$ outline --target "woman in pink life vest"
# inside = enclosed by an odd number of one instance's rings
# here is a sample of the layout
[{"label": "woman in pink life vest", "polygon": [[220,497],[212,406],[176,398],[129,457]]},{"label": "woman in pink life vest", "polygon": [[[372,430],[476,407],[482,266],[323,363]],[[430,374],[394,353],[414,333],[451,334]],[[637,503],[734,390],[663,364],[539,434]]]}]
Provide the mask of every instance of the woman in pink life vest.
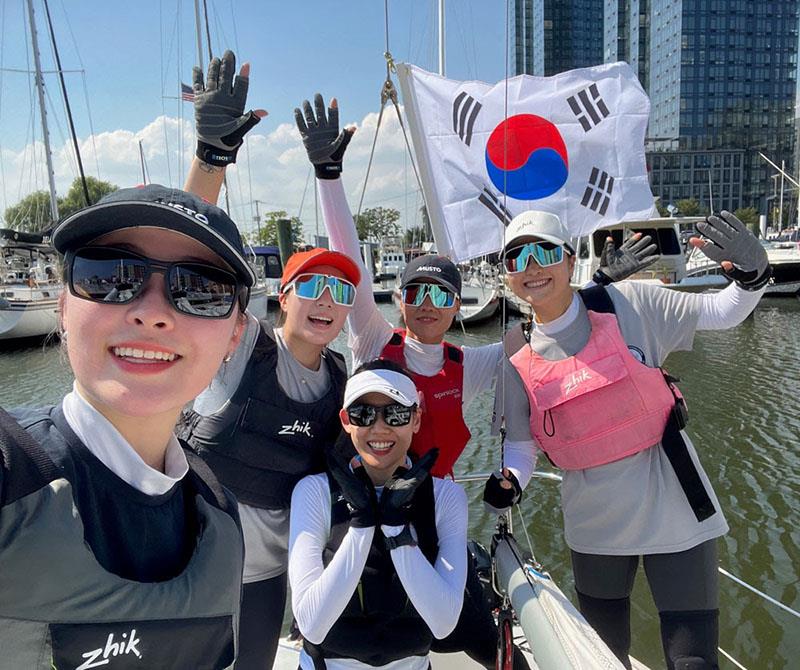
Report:
[{"label": "woman in pink life vest", "polygon": [[507,332],[504,345],[507,358],[503,383],[498,383],[496,413],[506,430],[503,470],[487,482],[483,500],[497,512],[515,505],[530,478],[540,450],[563,472],[562,497],[566,541],[570,548],[580,610],[618,657],[630,669],[630,595],[640,555],[659,614],[667,668],[717,669],[718,604],[716,539],[729,529],[694,447],[683,431],[687,418],[686,407],[677,388],[661,366],[671,351],[691,349],[695,331],[729,328],[741,322],[755,307],[771,274],[764,249],[738,219],[725,211],[697,225],[705,239],[693,238],[690,243],[718,262],[733,281],[724,291],[709,295],[687,294],[640,282],[625,282],[574,292],[569,283],[575,260],[569,232],[554,214],[530,210],[514,218],[506,231],[505,262],[513,292],[533,307],[533,322]]}]

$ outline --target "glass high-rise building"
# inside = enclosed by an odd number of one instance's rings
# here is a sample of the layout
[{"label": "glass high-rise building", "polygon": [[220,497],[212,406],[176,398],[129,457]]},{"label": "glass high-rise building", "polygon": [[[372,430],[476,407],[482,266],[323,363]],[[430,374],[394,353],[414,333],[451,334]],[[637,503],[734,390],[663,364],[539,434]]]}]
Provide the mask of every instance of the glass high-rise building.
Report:
[{"label": "glass high-rise building", "polygon": [[578,67],[591,66],[603,62],[603,33],[597,29],[603,23],[603,5],[597,0],[516,0],[512,17],[512,29],[514,40],[513,58],[517,74],[525,73],[547,76]]},{"label": "glass high-rise building", "polygon": [[[514,51],[517,73],[549,74],[585,65],[624,60],[631,64],[651,98],[648,155],[653,193],[665,204],[692,197],[707,207],[712,203],[715,210],[753,206],[765,214],[771,207],[775,172],[759,155],[760,151],[780,166],[782,160],[790,171],[795,168],[798,32],[800,12],[799,0],[585,0],[581,2],[543,2],[535,0],[515,0]],[[578,55],[572,42],[563,37],[567,25],[548,24],[547,16],[557,17],[559,11],[569,12],[582,4],[596,34],[602,32],[602,53],[591,62],[586,61],[592,39],[581,42],[587,48]],[[602,20],[593,19],[599,9]]]}]

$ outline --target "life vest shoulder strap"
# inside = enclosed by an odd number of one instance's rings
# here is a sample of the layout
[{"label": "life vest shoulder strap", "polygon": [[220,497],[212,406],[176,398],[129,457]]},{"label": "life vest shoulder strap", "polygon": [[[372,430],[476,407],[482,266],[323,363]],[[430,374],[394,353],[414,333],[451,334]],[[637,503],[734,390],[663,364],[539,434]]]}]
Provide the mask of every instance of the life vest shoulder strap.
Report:
[{"label": "life vest shoulder strap", "polygon": [[0,508],[40,489],[55,480],[63,476],[60,470],[44,449],[10,414],[0,407],[0,469],[2,473],[0,480]]},{"label": "life vest shoulder strap", "polygon": [[181,445],[184,451],[189,467],[188,475],[196,491],[209,503],[232,517],[238,521],[238,509],[234,498],[226,490],[219,481],[205,461],[186,443],[181,440]]},{"label": "life vest shoulder strap", "polygon": [[595,312],[616,314],[615,306],[605,286],[599,284],[588,288],[578,290],[578,292],[587,310]]},{"label": "life vest shoulder strap", "polygon": [[459,347],[448,342],[444,341],[443,346],[445,350],[445,355],[447,359],[460,365],[463,365],[463,350]]},{"label": "life vest shoulder strap", "polygon": [[524,324],[521,323],[508,330],[503,339],[504,349],[506,356],[510,358],[528,344],[530,338],[525,335]]}]

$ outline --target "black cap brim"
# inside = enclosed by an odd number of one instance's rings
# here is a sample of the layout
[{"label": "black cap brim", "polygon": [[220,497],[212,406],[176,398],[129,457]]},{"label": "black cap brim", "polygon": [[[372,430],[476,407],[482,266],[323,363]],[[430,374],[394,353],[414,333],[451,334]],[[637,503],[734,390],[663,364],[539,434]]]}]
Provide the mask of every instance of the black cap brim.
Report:
[{"label": "black cap brim", "polygon": [[209,248],[227,263],[242,282],[250,288],[256,281],[254,272],[240,252],[224,237],[197,217],[165,204],[153,202],[140,201],[116,202],[98,204],[75,213],[59,224],[52,236],[52,244],[61,253],[80,247],[107,233],[127,228],[154,227],[185,234]]}]

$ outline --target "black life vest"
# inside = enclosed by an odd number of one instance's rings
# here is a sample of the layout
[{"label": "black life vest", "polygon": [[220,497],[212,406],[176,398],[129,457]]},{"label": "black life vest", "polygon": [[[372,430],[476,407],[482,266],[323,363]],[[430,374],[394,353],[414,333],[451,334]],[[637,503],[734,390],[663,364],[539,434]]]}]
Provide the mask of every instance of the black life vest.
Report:
[{"label": "black life vest", "polygon": [[[359,585],[342,613],[321,644],[315,645],[304,640],[304,649],[313,660],[317,670],[325,669],[325,658],[352,658],[369,665],[381,666],[396,660],[429,654],[433,636],[430,629],[411,603],[396,572],[382,533],[377,528]],[[412,524],[416,532],[418,545],[430,563],[434,565],[438,552],[438,536],[435,524],[435,504],[432,478],[428,477],[418,488],[412,501]],[[327,566],[340,546],[349,527],[350,515],[337,483],[328,474],[328,481],[331,492],[331,527],[329,539],[323,552],[323,562]]]},{"label": "black life vest", "polygon": [[[65,470],[51,457],[46,445],[40,444],[8,414],[0,410],[0,617],[0,666],[36,670],[103,667],[122,670],[142,667],[163,668],[201,668],[218,670],[233,667],[241,592],[243,545],[236,507],[201,460],[188,451],[189,466],[188,482],[203,530],[185,569],[175,577],[161,582],[140,582],[122,578],[103,568],[84,539],[84,526],[73,495],[73,483],[65,477]],[[58,439],[58,433],[50,430],[48,439]]]},{"label": "black life vest", "polygon": [[265,509],[289,509],[293,488],[302,477],[325,471],[325,452],[335,441],[341,430],[338,414],[343,402],[346,368],[343,356],[329,349],[323,351],[331,381],[330,391],[317,401],[306,403],[291,399],[279,385],[277,375],[278,349],[269,325],[262,322],[256,343],[240,383],[230,400],[215,414],[204,417],[192,411],[186,419],[182,435],[205,461],[223,484],[233,492],[239,502]]}]

